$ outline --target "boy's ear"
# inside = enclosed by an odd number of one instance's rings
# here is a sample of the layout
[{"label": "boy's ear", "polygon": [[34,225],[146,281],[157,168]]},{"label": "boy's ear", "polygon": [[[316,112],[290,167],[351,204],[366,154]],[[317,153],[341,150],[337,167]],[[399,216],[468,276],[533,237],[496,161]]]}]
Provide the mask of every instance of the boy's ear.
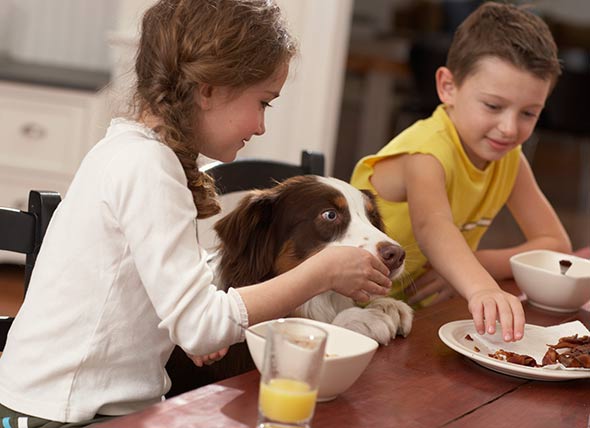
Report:
[{"label": "boy's ear", "polygon": [[443,66],[438,68],[435,75],[436,81],[436,87],[439,98],[442,103],[446,105],[453,105],[456,88],[453,75],[451,71],[446,67]]},{"label": "boy's ear", "polygon": [[199,84],[194,94],[196,104],[200,107],[201,110],[207,110],[211,107],[212,103],[211,101],[213,92],[213,86],[206,84]]}]

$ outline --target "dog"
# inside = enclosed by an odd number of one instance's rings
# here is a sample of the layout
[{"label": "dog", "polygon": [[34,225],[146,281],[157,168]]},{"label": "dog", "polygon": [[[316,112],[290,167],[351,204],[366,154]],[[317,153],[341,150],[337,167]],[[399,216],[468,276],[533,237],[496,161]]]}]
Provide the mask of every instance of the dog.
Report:
[{"label": "dog", "polygon": [[[269,189],[248,192],[238,203],[237,207],[219,220],[213,226],[217,234],[217,251],[211,254],[210,262],[216,276],[214,283],[223,289],[259,283],[287,271],[327,246],[334,245],[350,245],[364,248],[380,258],[388,266],[392,280],[403,272],[405,254],[400,245],[382,232],[383,224],[371,192],[360,191],[340,180],[315,176],[298,176],[284,181]],[[351,299],[334,292],[327,292],[314,297],[290,314],[335,324],[369,336],[384,346],[398,335],[407,336],[411,329],[413,313],[409,305],[388,297],[376,296],[363,308],[357,306]],[[245,343],[241,342],[231,346],[227,355],[215,364],[197,368],[179,346],[175,348],[166,366],[172,385],[167,398],[256,368]]]},{"label": "dog", "polygon": [[[348,245],[363,248],[380,258],[390,271],[390,278],[394,279],[403,272],[405,253],[399,244],[383,232],[384,227],[373,196],[369,191],[361,191],[338,179],[310,175],[291,177],[269,189],[251,191],[239,201],[237,207],[214,224],[219,242],[214,263],[220,289],[235,288],[262,282],[291,269],[326,247]],[[373,296],[366,306],[359,308],[352,299],[331,291],[316,296],[295,310],[290,316],[304,317],[341,326],[368,336],[385,345],[398,335],[407,336],[411,330],[413,311],[407,304],[389,297]]]}]

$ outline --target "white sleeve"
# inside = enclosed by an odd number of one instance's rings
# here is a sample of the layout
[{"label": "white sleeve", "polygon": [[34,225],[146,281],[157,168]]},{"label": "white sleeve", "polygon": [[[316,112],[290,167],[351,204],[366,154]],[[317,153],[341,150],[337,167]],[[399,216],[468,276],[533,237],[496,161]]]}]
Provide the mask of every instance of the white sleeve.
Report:
[{"label": "white sleeve", "polygon": [[212,284],[213,274],[206,261],[207,253],[198,245],[196,227],[196,211],[190,191],[187,187],[185,174],[175,154],[168,147],[153,141],[141,141],[145,146],[139,151],[128,152],[132,156],[119,156],[110,163],[107,172],[108,178],[104,191],[109,193],[103,195],[127,240],[138,273],[157,314],[162,321],[159,326],[168,330],[171,340],[189,353],[199,355],[213,352],[244,339],[244,332],[231,321],[230,316],[247,327],[248,319],[246,308],[238,292],[232,290],[227,293],[218,290]]}]

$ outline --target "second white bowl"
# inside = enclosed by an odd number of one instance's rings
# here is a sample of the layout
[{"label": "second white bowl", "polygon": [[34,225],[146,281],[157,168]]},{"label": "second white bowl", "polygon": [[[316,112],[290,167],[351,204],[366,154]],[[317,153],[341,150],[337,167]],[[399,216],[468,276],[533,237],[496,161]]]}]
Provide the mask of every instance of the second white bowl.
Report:
[{"label": "second white bowl", "polygon": [[[547,250],[533,250],[512,256],[510,260],[512,271],[517,285],[526,295],[531,304],[549,310],[561,312],[575,312],[583,305],[590,300],[590,260],[568,254]],[[566,260],[572,263],[570,268],[562,275],[560,268],[560,260]]]}]

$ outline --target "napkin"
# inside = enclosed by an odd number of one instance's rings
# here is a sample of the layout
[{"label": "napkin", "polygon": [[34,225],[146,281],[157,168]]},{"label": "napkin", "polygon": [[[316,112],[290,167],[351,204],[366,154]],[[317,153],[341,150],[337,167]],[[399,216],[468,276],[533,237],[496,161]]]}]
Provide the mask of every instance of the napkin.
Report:
[{"label": "napkin", "polygon": [[[534,358],[540,365],[549,345],[553,345],[557,344],[560,338],[577,334],[580,336],[590,335],[590,331],[579,321],[573,321],[567,323],[546,327],[527,325],[525,327],[525,335],[522,340],[515,342],[503,342],[501,330],[498,325],[495,335],[480,335],[474,332],[470,333],[474,346],[477,346],[482,354],[486,355],[494,353],[500,349],[511,352],[528,355]],[[543,369],[572,370],[590,370],[585,368],[569,368],[565,367],[560,363],[544,366]]]}]

